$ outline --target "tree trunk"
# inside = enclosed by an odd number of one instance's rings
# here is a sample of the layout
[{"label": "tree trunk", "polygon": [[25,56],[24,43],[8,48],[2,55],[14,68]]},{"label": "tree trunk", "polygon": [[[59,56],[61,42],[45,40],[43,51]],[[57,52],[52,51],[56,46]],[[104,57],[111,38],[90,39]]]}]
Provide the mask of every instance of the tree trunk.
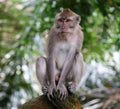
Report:
[{"label": "tree trunk", "polygon": [[38,97],[34,99],[32,99],[32,100],[27,102],[21,106],[20,107],[19,109],[83,109],[79,102],[79,101],[76,95],[70,95],[65,99],[67,100],[62,100],[62,101],[57,99],[57,98],[52,99],[52,102],[49,101],[47,97],[48,96],[43,95]]}]

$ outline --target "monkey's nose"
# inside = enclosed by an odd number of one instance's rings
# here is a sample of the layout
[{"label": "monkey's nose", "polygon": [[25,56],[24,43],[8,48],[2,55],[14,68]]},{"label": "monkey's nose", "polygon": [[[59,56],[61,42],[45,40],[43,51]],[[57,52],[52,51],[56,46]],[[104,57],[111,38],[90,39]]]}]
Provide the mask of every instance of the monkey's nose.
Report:
[{"label": "monkey's nose", "polygon": [[65,26],[63,24],[62,29],[65,29]]}]

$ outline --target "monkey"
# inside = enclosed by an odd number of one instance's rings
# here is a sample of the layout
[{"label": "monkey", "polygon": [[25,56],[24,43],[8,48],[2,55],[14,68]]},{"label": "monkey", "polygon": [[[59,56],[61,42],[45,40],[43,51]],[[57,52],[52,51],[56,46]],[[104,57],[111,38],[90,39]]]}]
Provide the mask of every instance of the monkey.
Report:
[{"label": "monkey", "polygon": [[79,83],[83,74],[83,57],[81,51],[83,43],[83,40],[84,38],[81,26],[79,24],[81,20],[80,16],[71,10],[69,9],[65,9],[59,13],[55,16],[55,20],[53,25],[49,33],[48,34],[48,40],[47,53],[47,57],[42,57],[42,56],[37,59],[36,66],[36,74],[38,79],[42,86],[42,88],[43,94],[47,95],[50,101],[52,96],[53,98],[54,96],[54,92],[58,92],[58,99],[59,97],[62,101],[63,100],[68,96],[68,92],[73,93],[75,93],[77,86]]}]

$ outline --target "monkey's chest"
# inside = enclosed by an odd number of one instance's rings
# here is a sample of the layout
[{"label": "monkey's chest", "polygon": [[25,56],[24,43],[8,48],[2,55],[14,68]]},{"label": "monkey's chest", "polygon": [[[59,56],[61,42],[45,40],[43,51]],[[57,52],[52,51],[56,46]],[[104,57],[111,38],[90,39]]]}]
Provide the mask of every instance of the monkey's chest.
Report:
[{"label": "monkey's chest", "polygon": [[70,44],[65,42],[65,44],[63,41],[62,44],[61,42],[57,48],[56,57],[56,64],[58,69],[62,69],[66,59],[67,58],[70,47]]}]

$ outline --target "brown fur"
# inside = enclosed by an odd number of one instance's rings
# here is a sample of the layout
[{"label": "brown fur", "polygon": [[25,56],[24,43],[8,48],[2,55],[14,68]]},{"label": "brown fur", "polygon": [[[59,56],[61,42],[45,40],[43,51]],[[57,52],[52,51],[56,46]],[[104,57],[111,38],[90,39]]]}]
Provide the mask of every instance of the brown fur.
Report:
[{"label": "brown fur", "polygon": [[74,15],[75,16],[79,16],[77,14],[72,11],[68,8],[69,9],[65,9],[61,12],[60,13],[59,15],[64,18],[69,17]]}]

